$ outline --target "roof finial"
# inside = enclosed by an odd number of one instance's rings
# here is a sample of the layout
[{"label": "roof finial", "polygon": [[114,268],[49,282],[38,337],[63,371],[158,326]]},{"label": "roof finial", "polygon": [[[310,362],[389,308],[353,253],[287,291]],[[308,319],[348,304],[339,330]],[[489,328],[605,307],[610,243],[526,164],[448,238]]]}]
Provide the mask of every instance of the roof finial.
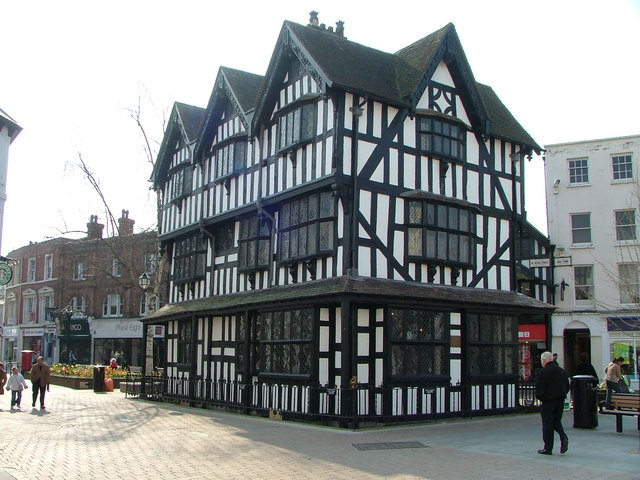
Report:
[{"label": "roof finial", "polygon": [[315,26],[317,27],[319,23],[318,16],[318,11],[313,10],[310,12],[309,25],[310,26]]}]

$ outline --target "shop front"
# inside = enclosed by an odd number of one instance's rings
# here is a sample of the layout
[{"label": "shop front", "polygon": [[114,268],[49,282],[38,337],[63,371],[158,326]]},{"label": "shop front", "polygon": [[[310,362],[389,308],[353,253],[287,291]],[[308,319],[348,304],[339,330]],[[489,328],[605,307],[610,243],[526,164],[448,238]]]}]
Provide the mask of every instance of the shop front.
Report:
[{"label": "shop front", "polygon": [[18,344],[19,330],[20,330],[18,326],[12,326],[10,327],[4,327],[2,330],[2,360],[6,363],[13,363],[18,361]]},{"label": "shop front", "polygon": [[610,358],[624,358],[624,362],[621,367],[624,375],[632,382],[636,390],[638,387],[639,371],[638,362],[640,359],[640,317],[636,316],[607,317],[607,328],[609,336],[609,346]]},{"label": "shop front", "polygon": [[62,331],[58,337],[60,355],[64,352],[65,358],[71,358],[75,360],[68,363],[86,364],[90,364],[91,354],[91,338],[89,324],[87,317],[81,314],[75,314],[67,319],[63,319],[60,326]]},{"label": "shop front", "polygon": [[93,321],[92,326],[93,348],[93,363],[108,365],[111,358],[115,358],[117,363],[122,366],[142,366],[144,361],[143,338],[143,323],[138,319],[97,319]]},{"label": "shop front", "polygon": [[[34,352],[33,357],[34,361],[39,356],[44,354],[44,347],[45,343],[44,339],[45,331],[43,327],[31,327],[29,328],[22,328],[22,345],[21,350],[30,350]],[[22,365],[22,369],[26,370],[30,369],[30,366]]]},{"label": "shop front", "polygon": [[518,327],[519,351],[519,360],[520,380],[524,382],[529,382],[535,380],[535,372],[541,368],[540,356],[546,349],[546,324],[532,324],[520,324]]}]

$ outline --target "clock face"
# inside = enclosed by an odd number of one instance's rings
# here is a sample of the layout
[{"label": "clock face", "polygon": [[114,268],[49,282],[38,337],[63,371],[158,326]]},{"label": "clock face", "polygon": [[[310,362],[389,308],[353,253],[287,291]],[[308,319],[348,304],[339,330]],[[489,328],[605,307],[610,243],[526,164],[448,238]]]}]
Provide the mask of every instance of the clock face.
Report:
[{"label": "clock face", "polygon": [[11,281],[12,277],[12,270],[10,266],[8,264],[4,263],[0,263],[0,285],[6,285]]}]

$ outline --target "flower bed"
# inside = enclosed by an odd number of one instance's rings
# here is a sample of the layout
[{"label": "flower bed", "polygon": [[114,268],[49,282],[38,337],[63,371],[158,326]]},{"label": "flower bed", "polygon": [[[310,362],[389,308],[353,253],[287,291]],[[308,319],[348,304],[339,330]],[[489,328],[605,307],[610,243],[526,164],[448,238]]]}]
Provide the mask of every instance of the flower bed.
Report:
[{"label": "flower bed", "polygon": [[[77,365],[53,364],[50,367],[51,371],[50,384],[76,389],[92,389],[93,385],[94,365]],[[122,368],[115,369],[105,366],[105,379],[112,379],[114,390],[119,387],[120,382],[125,380],[128,372]]]}]

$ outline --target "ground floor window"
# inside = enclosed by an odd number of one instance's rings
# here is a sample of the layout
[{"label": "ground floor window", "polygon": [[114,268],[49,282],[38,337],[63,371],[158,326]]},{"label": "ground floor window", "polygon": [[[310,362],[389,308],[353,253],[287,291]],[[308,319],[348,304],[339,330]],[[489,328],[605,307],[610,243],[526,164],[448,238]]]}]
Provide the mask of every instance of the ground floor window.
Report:
[{"label": "ground floor window", "polygon": [[59,351],[61,352],[66,351],[76,359],[75,364],[82,364],[86,365],[91,364],[91,343],[89,338],[75,339],[68,339],[60,338],[60,347]]},{"label": "ground floor window", "polygon": [[517,318],[513,316],[490,314],[468,314],[466,321],[467,343],[467,369],[470,376],[516,375],[519,367],[517,354],[518,340],[518,329]]},{"label": "ground floor window", "polygon": [[433,377],[449,375],[449,336],[448,315],[442,312],[437,312],[415,309],[391,308],[388,313],[390,330],[389,334],[391,350],[391,374],[395,377]]}]

